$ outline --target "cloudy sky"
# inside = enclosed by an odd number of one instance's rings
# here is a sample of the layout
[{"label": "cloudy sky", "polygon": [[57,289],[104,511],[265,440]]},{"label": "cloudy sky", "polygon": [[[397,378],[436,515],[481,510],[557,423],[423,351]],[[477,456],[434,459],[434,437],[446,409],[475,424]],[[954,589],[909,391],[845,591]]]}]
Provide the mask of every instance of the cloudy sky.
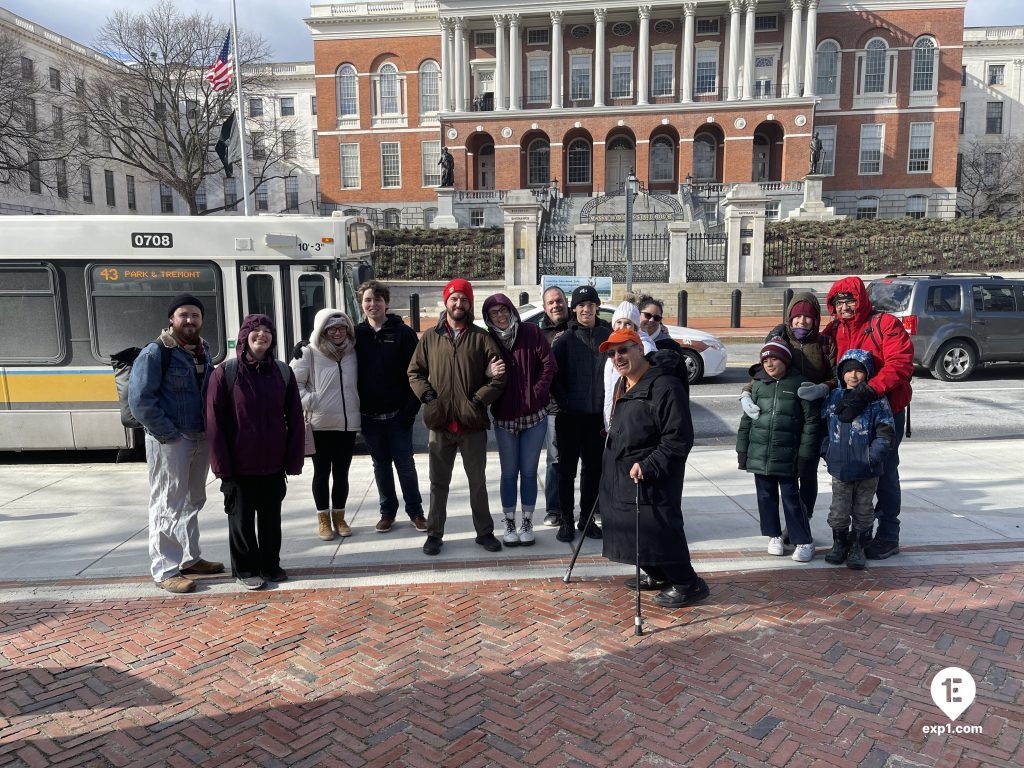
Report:
[{"label": "cloudy sky", "polygon": [[[299,61],[312,59],[312,47],[309,33],[302,19],[309,15],[310,0],[236,0],[240,31],[255,30],[272,45],[274,61]],[[145,8],[150,4],[141,0],[0,0],[0,6],[86,45],[92,44],[96,30],[113,10],[119,8]],[[969,0],[966,13],[966,26],[997,25],[1024,25],[1024,4],[1018,0]],[[200,11],[222,19],[228,25],[230,14],[230,0],[178,0],[178,4],[184,12]]]}]

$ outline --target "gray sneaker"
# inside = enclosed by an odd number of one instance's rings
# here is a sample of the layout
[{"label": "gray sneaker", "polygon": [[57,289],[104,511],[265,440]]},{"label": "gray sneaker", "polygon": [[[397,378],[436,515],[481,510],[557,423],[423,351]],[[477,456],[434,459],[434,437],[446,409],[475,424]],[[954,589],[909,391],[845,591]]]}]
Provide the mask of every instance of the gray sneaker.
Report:
[{"label": "gray sneaker", "polygon": [[552,527],[558,527],[560,524],[560,513],[556,512],[548,512],[544,518],[543,523],[545,526]]},{"label": "gray sneaker", "polygon": [[258,590],[264,588],[266,583],[262,577],[256,576],[250,576],[252,577],[237,578],[236,582],[249,590]]}]

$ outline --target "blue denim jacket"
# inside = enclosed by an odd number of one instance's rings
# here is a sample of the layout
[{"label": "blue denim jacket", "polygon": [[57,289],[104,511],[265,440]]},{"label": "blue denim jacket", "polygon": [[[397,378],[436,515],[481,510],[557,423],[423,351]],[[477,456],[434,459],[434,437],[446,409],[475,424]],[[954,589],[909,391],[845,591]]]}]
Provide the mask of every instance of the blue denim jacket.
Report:
[{"label": "blue denim jacket", "polygon": [[205,429],[204,419],[206,392],[211,370],[209,346],[204,342],[207,366],[201,390],[196,381],[195,366],[192,356],[180,347],[173,348],[166,376],[161,375],[161,354],[156,341],[144,347],[133,365],[129,381],[129,405],[132,413],[151,435],[161,442],[168,442],[183,433],[203,433]]}]

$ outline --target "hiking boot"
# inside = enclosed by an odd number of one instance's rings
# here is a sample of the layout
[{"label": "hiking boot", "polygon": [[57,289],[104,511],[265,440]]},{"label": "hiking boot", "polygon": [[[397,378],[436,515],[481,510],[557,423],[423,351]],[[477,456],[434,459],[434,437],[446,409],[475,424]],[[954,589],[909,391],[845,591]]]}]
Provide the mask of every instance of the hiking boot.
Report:
[{"label": "hiking boot", "polygon": [[169,592],[179,594],[188,593],[195,590],[195,582],[178,574],[177,576],[172,576],[160,582],[156,582],[156,586]]},{"label": "hiking boot", "polygon": [[866,566],[867,557],[865,551],[865,544],[870,542],[871,533],[867,532],[859,534],[855,532],[850,538],[850,548],[847,557],[846,564],[848,568],[855,570],[863,570]]},{"label": "hiking boot", "polygon": [[286,571],[278,565],[276,568],[260,573],[263,579],[269,582],[282,582],[288,580],[288,575]]},{"label": "hiking boot", "polygon": [[543,521],[543,525],[549,527],[556,527],[560,525],[560,517],[559,513],[555,512],[548,512],[545,516]]},{"label": "hiking boot", "polygon": [[770,537],[769,540],[767,550],[768,554],[773,555],[780,556],[784,554],[783,538],[780,536],[778,537]]},{"label": "hiking boot", "polygon": [[899,544],[898,540],[881,539],[876,537],[864,546],[866,559],[877,560],[885,559],[899,553]]},{"label": "hiking boot", "polygon": [[224,569],[223,563],[205,560],[200,558],[190,565],[186,567],[182,567],[180,571],[181,575],[211,575],[223,573]]},{"label": "hiking boot", "polygon": [[443,542],[441,538],[433,536],[428,536],[423,546],[423,554],[431,556],[435,556],[440,553]]},{"label": "hiking boot", "polygon": [[412,523],[418,532],[427,532],[427,520],[423,515],[419,515],[411,519]]},{"label": "hiking boot", "polygon": [[375,530],[380,533],[384,533],[390,531],[394,523],[393,518],[382,516],[376,525]]},{"label": "hiking boot", "polygon": [[809,562],[813,559],[815,552],[815,547],[813,543],[806,544],[797,544],[792,555],[792,560],[803,563]]},{"label": "hiking boot", "polygon": [[525,515],[524,513],[518,536],[520,546],[532,546],[535,542],[535,535],[533,531],[532,516]]},{"label": "hiking boot", "polygon": [[318,536],[321,540],[328,541],[333,540],[335,536],[332,526],[329,513],[325,511],[326,512],[317,512],[318,528]]},{"label": "hiking boot", "polygon": [[678,609],[698,602],[708,597],[710,593],[709,587],[704,580],[699,577],[688,585],[682,587],[674,585],[660,592],[652,598],[653,602],[660,606],[672,609]]},{"label": "hiking boot", "polygon": [[510,547],[518,546],[520,542],[519,536],[516,527],[514,516],[512,519],[506,518],[505,519],[506,530],[502,537],[502,542],[505,546]]},{"label": "hiking boot", "polygon": [[331,519],[335,530],[340,537],[348,537],[352,535],[352,530],[345,520],[345,510],[333,510],[331,513]]},{"label": "hiking boot", "polygon": [[575,538],[575,528],[573,518],[561,518],[558,531],[556,535],[556,540],[563,542],[572,542]]},{"label": "hiking boot", "polygon": [[481,546],[488,552],[499,552],[502,548],[501,542],[500,542],[494,537],[493,532],[482,536],[477,536],[475,540],[477,544]]},{"label": "hiking boot", "polygon": [[236,582],[248,590],[258,590],[264,588],[266,584],[265,580],[259,576],[252,576],[248,577],[242,577],[236,578]]},{"label": "hiking boot", "polygon": [[827,563],[834,565],[841,565],[846,560],[850,544],[849,529],[835,529],[833,532],[833,545],[830,551],[826,554],[824,558]]}]

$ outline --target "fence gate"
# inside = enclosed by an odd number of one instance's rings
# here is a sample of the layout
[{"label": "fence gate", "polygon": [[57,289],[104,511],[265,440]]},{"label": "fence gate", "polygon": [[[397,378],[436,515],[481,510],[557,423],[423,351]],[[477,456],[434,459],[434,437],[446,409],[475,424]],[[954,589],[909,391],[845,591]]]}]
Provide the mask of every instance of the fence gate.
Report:
[{"label": "fence gate", "polygon": [[576,274],[576,241],[574,235],[551,235],[545,237],[538,242],[538,280],[545,275],[561,275],[570,276]]},{"label": "fence gate", "polygon": [[688,282],[725,282],[726,276],[726,265],[728,242],[726,234],[689,234],[687,239],[686,278]]},{"label": "fence gate", "polygon": [[[668,233],[634,234],[632,244],[633,282],[649,283],[668,282],[669,274],[669,255],[670,241]],[[593,275],[608,276],[617,282],[625,282],[626,276],[625,237],[619,234],[596,235],[593,240]]]}]

